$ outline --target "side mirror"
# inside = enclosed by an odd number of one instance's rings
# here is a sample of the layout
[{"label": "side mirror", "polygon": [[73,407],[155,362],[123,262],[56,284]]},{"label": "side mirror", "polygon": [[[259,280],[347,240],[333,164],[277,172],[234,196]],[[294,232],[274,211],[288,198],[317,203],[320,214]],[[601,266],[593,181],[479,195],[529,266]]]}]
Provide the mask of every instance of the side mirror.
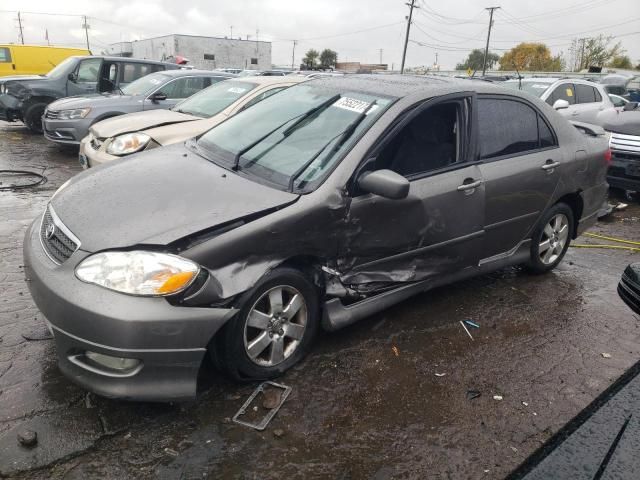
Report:
[{"label": "side mirror", "polygon": [[636,109],[637,108],[638,108],[639,103],[637,102],[629,102],[625,104],[623,110],[626,111],[631,111]]},{"label": "side mirror", "polygon": [[156,92],[154,93],[148,97],[152,102],[156,103],[167,99],[167,95],[161,92]]},{"label": "side mirror", "polygon": [[391,170],[383,169],[363,174],[358,180],[358,185],[364,192],[378,195],[390,199],[402,199],[407,197],[409,191],[410,185],[409,181],[404,177]]},{"label": "side mirror", "polygon": [[570,105],[568,101],[561,99],[559,99],[554,102],[553,107],[555,110],[559,110],[568,108]]},{"label": "side mirror", "polygon": [[74,72],[72,72],[68,74],[68,80],[75,83],[77,80],[77,74]]}]

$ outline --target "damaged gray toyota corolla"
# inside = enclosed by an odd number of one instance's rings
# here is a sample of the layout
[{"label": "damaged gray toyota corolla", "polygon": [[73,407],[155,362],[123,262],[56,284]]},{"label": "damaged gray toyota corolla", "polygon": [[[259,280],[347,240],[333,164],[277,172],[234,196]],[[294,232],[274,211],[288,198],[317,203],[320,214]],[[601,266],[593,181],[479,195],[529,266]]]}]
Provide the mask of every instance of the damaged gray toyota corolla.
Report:
[{"label": "damaged gray toyota corolla", "polygon": [[535,272],[549,271],[560,262],[572,238],[594,223],[606,192],[607,142],[599,127],[573,126],[538,99],[480,82],[389,76],[326,77],[293,87],[260,102],[187,144],[153,150],[81,173],[57,191],[44,213],[28,230],[23,251],[30,291],[54,332],[61,370],[77,383],[101,395],[131,399],[176,400],[195,396],[198,371],[207,351],[222,371],[238,379],[263,379],[279,375],[304,357],[320,327],[333,331],[420,292],[433,287],[514,264],[527,264]]}]

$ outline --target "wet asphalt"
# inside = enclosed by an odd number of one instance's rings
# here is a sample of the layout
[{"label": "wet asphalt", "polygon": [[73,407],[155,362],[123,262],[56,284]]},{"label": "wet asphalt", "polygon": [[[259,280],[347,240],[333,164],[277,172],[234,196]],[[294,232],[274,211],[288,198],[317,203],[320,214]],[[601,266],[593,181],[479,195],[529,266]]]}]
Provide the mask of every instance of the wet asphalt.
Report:
[{"label": "wet asphalt", "polygon": [[[292,388],[291,394],[266,430],[259,432],[233,423],[231,419],[256,386],[228,383],[207,365],[201,371],[201,393],[195,402],[170,405],[114,401],[91,395],[64,378],[57,369],[54,345],[23,281],[22,242],[27,225],[42,212],[47,200],[61,184],[80,170],[75,149],[55,146],[18,124],[0,123],[0,169],[25,169],[45,174],[47,183],[32,189],[0,192],[0,477],[44,479],[125,478],[234,478],[241,479],[302,478],[375,479],[398,478],[505,478],[640,359],[640,320],[617,297],[616,286],[623,268],[640,256],[625,250],[572,248],[556,271],[535,277],[516,267],[425,293],[339,332],[322,335],[310,356],[278,381]],[[599,223],[592,232],[640,241],[640,205],[635,203]],[[30,448],[18,444],[18,435],[26,430],[37,432],[38,444]],[[469,318],[481,328],[470,328],[471,339],[458,322]],[[602,243],[583,236],[579,243]],[[0,174],[3,185],[13,181]]]}]

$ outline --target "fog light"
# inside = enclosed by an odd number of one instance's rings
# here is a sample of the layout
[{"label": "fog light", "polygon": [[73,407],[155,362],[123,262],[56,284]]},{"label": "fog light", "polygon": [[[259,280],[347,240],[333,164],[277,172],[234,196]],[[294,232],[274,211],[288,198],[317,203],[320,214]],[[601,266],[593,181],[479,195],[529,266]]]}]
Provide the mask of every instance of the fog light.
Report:
[{"label": "fog light", "polygon": [[87,359],[107,368],[121,372],[133,370],[140,365],[141,361],[137,359],[110,356],[90,351],[86,351],[85,355]]}]

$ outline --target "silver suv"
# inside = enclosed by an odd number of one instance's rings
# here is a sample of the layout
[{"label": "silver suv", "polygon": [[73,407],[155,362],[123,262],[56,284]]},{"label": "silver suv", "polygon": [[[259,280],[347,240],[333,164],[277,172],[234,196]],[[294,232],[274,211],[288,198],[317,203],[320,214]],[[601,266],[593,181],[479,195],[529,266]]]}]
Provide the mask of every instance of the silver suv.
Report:
[{"label": "silver suv", "polygon": [[568,119],[602,126],[601,113],[615,108],[603,86],[586,80],[564,78],[529,78],[518,80],[510,80],[499,84],[508,88],[521,90],[534,95],[546,102]]}]

